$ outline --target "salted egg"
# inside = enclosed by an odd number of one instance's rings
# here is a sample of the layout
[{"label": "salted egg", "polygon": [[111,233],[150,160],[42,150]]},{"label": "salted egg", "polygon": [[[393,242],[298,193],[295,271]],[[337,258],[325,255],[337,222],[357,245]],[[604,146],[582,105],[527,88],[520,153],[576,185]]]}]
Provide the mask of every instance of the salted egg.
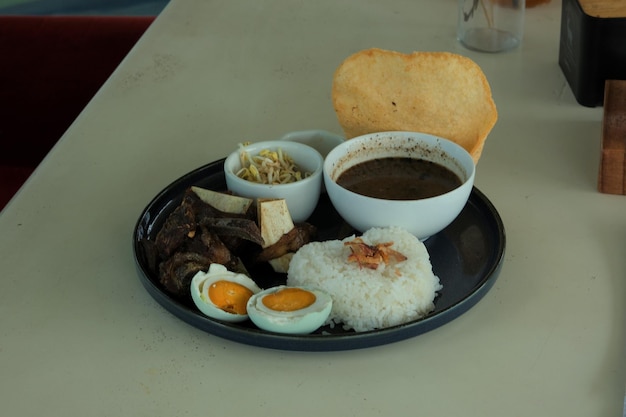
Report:
[{"label": "salted egg", "polygon": [[204,314],[210,317],[231,322],[245,321],[248,317],[246,306],[250,297],[261,290],[253,280],[246,275],[230,271],[221,264],[211,264],[207,272],[199,271],[191,280],[191,294],[196,307]]},{"label": "salted egg", "polygon": [[314,289],[310,289],[303,287],[291,287],[283,285],[267,289],[255,294],[248,300],[247,309],[249,317],[256,326],[264,330],[288,334],[307,334],[314,331],[324,324],[332,310],[332,298],[324,292]]}]

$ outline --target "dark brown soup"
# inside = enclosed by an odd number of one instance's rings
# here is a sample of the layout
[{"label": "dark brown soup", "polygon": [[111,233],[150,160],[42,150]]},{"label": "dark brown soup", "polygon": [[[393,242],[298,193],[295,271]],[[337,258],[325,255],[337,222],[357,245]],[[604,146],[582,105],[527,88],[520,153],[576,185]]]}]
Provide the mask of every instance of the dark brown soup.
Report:
[{"label": "dark brown soup", "polygon": [[443,194],[459,187],[462,183],[460,178],[449,169],[437,163],[420,159],[401,157],[388,157],[362,162],[348,169],[339,176],[337,183],[344,188],[359,194],[376,198],[394,200],[413,200],[427,198]]}]

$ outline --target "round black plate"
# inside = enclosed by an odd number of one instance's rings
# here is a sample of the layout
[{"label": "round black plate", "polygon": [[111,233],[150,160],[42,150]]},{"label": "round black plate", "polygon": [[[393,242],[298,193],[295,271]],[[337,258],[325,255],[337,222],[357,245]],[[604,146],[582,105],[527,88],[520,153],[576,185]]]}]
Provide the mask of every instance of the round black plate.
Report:
[{"label": "round black plate", "polygon": [[[212,334],[241,343],[269,348],[302,351],[332,351],[364,348],[386,344],[413,337],[436,328],[456,318],[474,306],[492,287],[501,269],[505,248],[505,234],[502,221],[494,206],[477,188],[473,189],[467,205],[455,221],[443,231],[427,240],[425,244],[430,254],[434,272],[440,278],[443,288],[435,300],[435,310],[424,318],[388,328],[359,333],[336,328],[332,329],[325,327],[310,335],[286,335],[264,331],[257,328],[250,322],[232,324],[209,318],[200,313],[194,306],[171,297],[160,284],[157,276],[150,268],[141,243],[143,239],[154,239],[167,217],[180,202],[184,191],[192,185],[220,191],[226,189],[222,159],[198,168],[175,181],[158,194],[143,211],[137,222],[133,237],[133,249],[140,280],[150,295],[168,311],[189,324]],[[320,240],[343,238],[353,233],[333,208],[327,197],[324,193],[315,211],[308,221],[317,226]],[[285,275],[277,274],[273,278],[277,284],[285,280]]]}]

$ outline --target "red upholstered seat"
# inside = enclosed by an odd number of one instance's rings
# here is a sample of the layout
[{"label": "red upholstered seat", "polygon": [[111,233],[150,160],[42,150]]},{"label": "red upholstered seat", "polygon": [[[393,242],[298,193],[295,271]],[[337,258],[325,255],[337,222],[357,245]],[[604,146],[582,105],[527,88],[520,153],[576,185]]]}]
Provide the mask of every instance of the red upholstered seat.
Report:
[{"label": "red upholstered seat", "polygon": [[0,16],[0,143],[0,210],[6,204],[69,126],[154,20],[153,16],[139,17],[113,16]]}]

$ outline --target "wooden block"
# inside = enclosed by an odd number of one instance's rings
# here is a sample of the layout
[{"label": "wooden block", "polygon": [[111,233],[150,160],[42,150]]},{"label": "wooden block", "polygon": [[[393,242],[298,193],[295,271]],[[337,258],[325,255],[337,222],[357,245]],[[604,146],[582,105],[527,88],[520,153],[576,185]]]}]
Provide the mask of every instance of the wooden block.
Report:
[{"label": "wooden block", "polygon": [[599,18],[617,18],[626,17],[626,3],[622,1],[608,0],[578,0],[581,7],[587,15],[593,16]]},{"label": "wooden block", "polygon": [[598,190],[603,193],[626,195],[626,81],[618,80],[607,80],[605,86],[604,110],[602,132],[601,159],[598,180]]}]

